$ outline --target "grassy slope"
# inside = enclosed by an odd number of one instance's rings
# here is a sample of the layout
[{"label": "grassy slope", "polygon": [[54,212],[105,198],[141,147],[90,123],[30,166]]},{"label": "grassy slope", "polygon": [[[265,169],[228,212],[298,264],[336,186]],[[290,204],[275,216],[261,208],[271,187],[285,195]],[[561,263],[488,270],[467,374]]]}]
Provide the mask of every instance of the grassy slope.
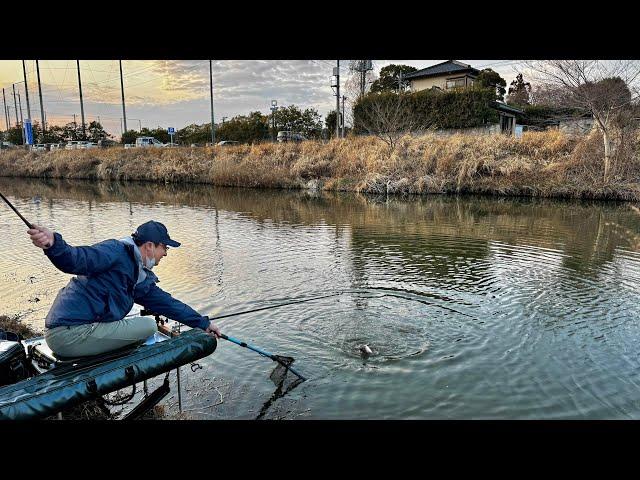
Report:
[{"label": "grassy slope", "polygon": [[503,195],[522,195],[556,197],[639,199],[640,160],[636,151],[626,150],[614,164],[611,181],[605,185],[602,181],[602,143],[596,131],[591,137],[574,138],[557,131],[525,133],[521,139],[499,135],[485,136],[454,135],[445,137],[431,134],[418,137],[404,137],[393,152],[381,141],[372,137],[355,137],[326,143],[311,141],[294,144],[270,144],[168,149],[120,149],[39,152],[9,151],[0,155],[0,176],[15,176],[202,183],[225,186],[283,188],[304,188],[310,181],[328,190],[348,190],[372,193],[414,193],[418,194],[467,192]]}]

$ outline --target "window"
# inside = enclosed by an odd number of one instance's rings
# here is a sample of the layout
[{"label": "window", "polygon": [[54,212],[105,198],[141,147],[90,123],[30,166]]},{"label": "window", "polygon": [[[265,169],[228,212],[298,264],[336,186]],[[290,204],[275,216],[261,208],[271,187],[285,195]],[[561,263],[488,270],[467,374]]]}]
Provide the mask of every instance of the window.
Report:
[{"label": "window", "polygon": [[463,77],[464,78],[448,79],[446,83],[446,88],[449,89],[463,87],[465,86],[465,78]]}]

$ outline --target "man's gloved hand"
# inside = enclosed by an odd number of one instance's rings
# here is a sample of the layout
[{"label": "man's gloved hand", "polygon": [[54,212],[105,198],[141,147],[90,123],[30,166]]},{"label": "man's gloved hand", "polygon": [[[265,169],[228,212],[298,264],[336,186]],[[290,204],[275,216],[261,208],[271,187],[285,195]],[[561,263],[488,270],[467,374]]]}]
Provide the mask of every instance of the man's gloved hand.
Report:
[{"label": "man's gloved hand", "polygon": [[216,324],[211,320],[210,321],[209,325],[205,330],[205,332],[214,334],[216,338],[220,338],[221,333],[220,330]]},{"label": "man's gloved hand", "polygon": [[31,240],[34,245],[38,247],[43,249],[47,249],[51,247],[54,243],[54,235],[52,231],[44,227],[41,227],[36,225],[32,225],[34,228],[28,229],[27,233],[31,236]]}]

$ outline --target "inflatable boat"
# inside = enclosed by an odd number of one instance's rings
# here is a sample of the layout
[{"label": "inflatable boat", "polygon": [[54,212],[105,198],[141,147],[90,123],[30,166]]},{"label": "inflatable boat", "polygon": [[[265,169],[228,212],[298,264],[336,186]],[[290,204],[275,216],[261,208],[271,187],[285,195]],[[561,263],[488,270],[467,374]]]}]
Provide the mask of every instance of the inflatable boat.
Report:
[{"label": "inflatable boat", "polygon": [[[4,335],[5,339],[0,339],[0,420],[24,420],[45,418],[89,400],[99,399],[108,394],[174,370],[178,371],[178,394],[180,400],[179,368],[209,355],[216,350],[217,340],[200,329],[193,329],[179,334],[167,328],[162,320],[156,315],[160,330],[143,344],[90,357],[57,359],[42,337],[24,340]],[[138,418],[157,403],[169,392],[168,374],[162,386],[142,400],[124,419]]]}]

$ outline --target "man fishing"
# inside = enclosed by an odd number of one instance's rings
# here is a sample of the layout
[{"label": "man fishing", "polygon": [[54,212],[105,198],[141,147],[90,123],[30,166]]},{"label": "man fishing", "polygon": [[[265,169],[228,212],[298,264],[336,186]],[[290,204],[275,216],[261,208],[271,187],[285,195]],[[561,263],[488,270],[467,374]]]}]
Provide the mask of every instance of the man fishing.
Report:
[{"label": "man fishing", "polygon": [[138,227],[132,235],[119,240],[106,240],[91,246],[74,247],[67,244],[59,233],[34,225],[27,231],[34,245],[43,249],[45,254],[56,267],[63,272],[76,275],[59,292],[45,320],[45,337],[48,345],[55,354],[64,357],[80,357],[100,354],[136,343],[141,343],[158,329],[152,317],[133,317],[125,318],[135,302],[154,312],[192,327],[198,327],[219,338],[221,334],[219,328],[209,319],[161,289],[156,284],[159,280],[152,270],[167,254],[170,247],[179,247],[180,243],[170,238],[166,228],[161,222],[149,221]]}]

